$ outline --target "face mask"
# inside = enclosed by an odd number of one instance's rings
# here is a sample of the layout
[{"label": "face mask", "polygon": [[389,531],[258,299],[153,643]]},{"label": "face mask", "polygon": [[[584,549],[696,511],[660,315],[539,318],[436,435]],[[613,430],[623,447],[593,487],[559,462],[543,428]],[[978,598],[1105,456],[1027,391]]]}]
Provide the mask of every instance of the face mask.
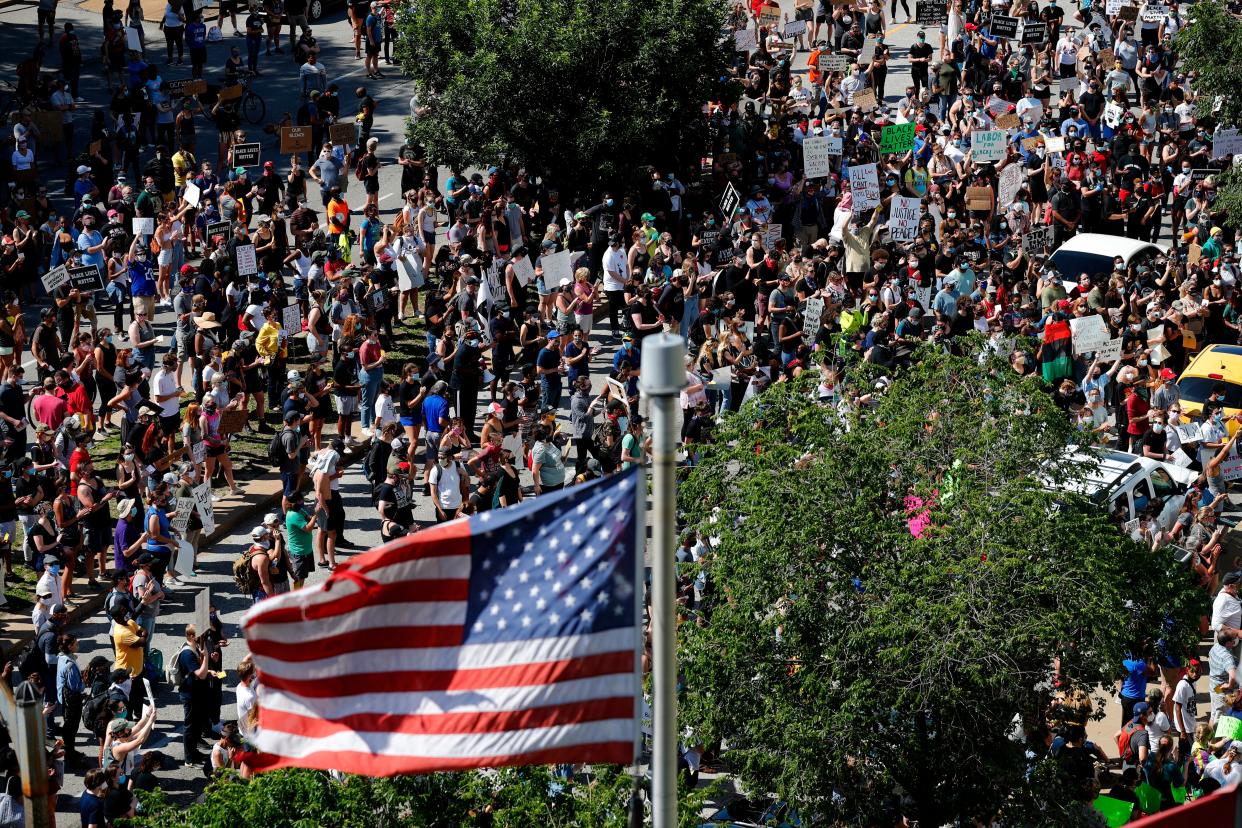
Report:
[{"label": "face mask", "polygon": [[1115,263],[1114,266],[1115,271],[1124,271],[1125,267],[1124,263]]},{"label": "face mask", "polygon": [[1164,431],[1164,424],[1157,423],[1152,425],[1152,429],[1154,433],[1159,434]]},{"label": "face mask", "polygon": [[1223,280],[1219,279],[1214,279],[1213,281],[1213,285],[1219,287],[1223,285]]},{"label": "face mask", "polygon": [[608,207],[613,207],[615,202],[614,199],[608,198],[610,199],[606,199],[605,204]]},{"label": "face mask", "polygon": [[134,459],[135,455],[133,452],[125,452],[123,456],[125,460],[129,461]]},{"label": "face mask", "polygon": [[956,218],[957,214],[956,211],[948,211],[947,216],[947,217],[951,219]]},{"label": "face mask", "polygon": [[1008,230],[1008,224],[1005,222],[1001,222],[999,225],[999,230],[1004,231]]},{"label": "face mask", "polygon": [[442,468],[448,468],[451,464],[451,460],[448,458],[442,458],[439,462]]},{"label": "face mask", "polygon": [[951,142],[953,147],[960,148],[963,142],[959,139],[955,139]]}]

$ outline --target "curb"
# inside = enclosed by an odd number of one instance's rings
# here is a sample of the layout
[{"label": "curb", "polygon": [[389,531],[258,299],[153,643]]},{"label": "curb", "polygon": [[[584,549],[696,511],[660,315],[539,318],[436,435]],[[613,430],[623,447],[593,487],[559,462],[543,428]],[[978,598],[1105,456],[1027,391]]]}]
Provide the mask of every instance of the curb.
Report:
[{"label": "curb", "polygon": [[[279,491],[232,511],[218,523],[214,532],[200,540],[200,550],[224,538],[239,524],[247,521],[281,500],[281,492]],[[74,626],[96,614],[104,606],[109,590],[104,590],[85,601],[72,606],[68,612],[65,630],[71,630]],[[370,444],[368,439],[354,450],[346,452],[343,458],[342,468],[347,468],[365,457]],[[7,654],[7,658],[16,658],[35,638],[33,630],[30,634],[24,634],[14,639],[12,646]]]}]

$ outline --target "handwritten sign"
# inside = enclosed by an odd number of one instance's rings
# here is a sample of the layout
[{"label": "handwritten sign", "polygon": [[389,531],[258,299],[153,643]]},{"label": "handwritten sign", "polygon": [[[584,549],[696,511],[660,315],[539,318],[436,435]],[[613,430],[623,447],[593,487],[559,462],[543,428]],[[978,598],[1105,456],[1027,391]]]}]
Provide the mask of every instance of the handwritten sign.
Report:
[{"label": "handwritten sign", "polygon": [[796,20],[787,22],[784,27],[782,33],[785,38],[791,38],[802,35],[807,31],[807,20]]},{"label": "handwritten sign", "polygon": [[[806,137],[802,143],[805,178],[811,179],[827,177],[831,172],[831,158],[833,154],[830,150],[830,137]],[[840,148],[841,138],[836,138],[838,149],[836,154],[840,155]]]},{"label": "handwritten sign", "polygon": [[890,203],[890,211],[888,223],[891,240],[899,242],[912,242],[917,237],[918,227],[922,212],[920,199],[901,196],[894,196]]},{"label": "handwritten sign", "polygon": [[817,69],[822,73],[844,72],[848,69],[850,61],[848,55],[842,54],[831,54],[821,52],[818,56],[816,61]]},{"label": "handwritten sign", "polygon": [[1000,171],[998,183],[998,199],[1000,204],[1007,205],[1013,203],[1022,185],[1022,170],[1018,164],[1009,164]]},{"label": "handwritten sign", "polygon": [[240,85],[235,85],[221,87],[218,93],[218,100],[221,102],[227,102],[240,99],[244,92],[244,88]]},{"label": "handwritten sign", "polygon": [[42,276],[41,279],[47,293],[51,293],[69,282],[69,275],[65,266],[62,265],[49,271]]},{"label": "handwritten sign", "polygon": [[282,309],[281,328],[291,335],[300,333],[302,329],[302,318],[300,305],[296,302],[290,305],[286,306]]},{"label": "handwritten sign", "polygon": [[189,97],[207,92],[207,84],[205,80],[201,79],[188,79],[167,80],[168,90],[171,96],[178,97]]},{"label": "handwritten sign", "polygon": [[916,0],[916,20],[919,26],[938,26],[948,23],[948,8],[946,3],[933,0]]},{"label": "handwritten sign", "polygon": [[1044,144],[1045,148],[1048,153],[1057,153],[1064,152],[1065,148],[1065,141],[1064,137],[1058,136],[1048,136],[1044,138]]},{"label": "handwritten sign", "polygon": [[779,6],[766,5],[760,8],[758,16],[760,25],[772,29],[780,23],[781,17],[781,11]]},{"label": "handwritten sign", "polygon": [[874,163],[851,166],[849,170],[849,175],[855,210],[864,210],[876,207],[881,203],[877,167]]},{"label": "handwritten sign", "polygon": [[916,124],[912,123],[884,125],[881,138],[881,154],[898,153],[904,153],[912,150],[914,144]]},{"label": "handwritten sign", "polygon": [[572,268],[572,256],[574,255],[571,251],[566,250],[553,254],[542,256],[540,261],[543,271],[544,284],[549,288],[554,288],[566,281],[572,282],[573,277]]},{"label": "handwritten sign", "polygon": [[289,126],[280,128],[281,154],[290,154],[310,152],[313,146],[312,141],[312,131],[310,126]]},{"label": "handwritten sign", "polygon": [[1198,423],[1192,422],[1179,425],[1173,427],[1182,444],[1188,444],[1203,441],[1202,426]]},{"label": "handwritten sign", "polygon": [[978,130],[971,133],[971,141],[972,159],[977,162],[983,163],[1000,161],[1006,157],[1006,136],[1004,130]]},{"label": "handwritten sign", "polygon": [[215,524],[209,483],[205,482],[193,488],[194,507],[199,513],[200,519],[203,525],[203,533],[209,536],[215,529]]},{"label": "handwritten sign", "polygon": [[201,189],[191,181],[187,181],[184,188],[182,196],[186,203],[193,207],[198,207],[201,199]]},{"label": "handwritten sign", "polygon": [[344,146],[353,144],[356,139],[357,135],[354,125],[347,123],[332,124],[329,128],[329,138],[331,143],[335,145]]},{"label": "handwritten sign", "polygon": [[858,62],[863,65],[870,64],[874,59],[876,50],[880,39],[878,35],[866,35],[863,46],[859,53]]},{"label": "handwritten sign", "polygon": [[1008,112],[1003,114],[998,115],[994,120],[996,126],[1004,130],[1010,130],[1018,128],[1021,122],[1017,114]]},{"label": "handwritten sign", "polygon": [[258,272],[256,253],[255,248],[253,244],[238,245],[236,249],[236,254],[238,274],[242,276],[246,276],[254,274]]},{"label": "handwritten sign", "polygon": [[155,219],[152,217],[134,217],[132,221],[132,228],[135,236],[148,236],[154,234],[155,224]]},{"label": "handwritten sign", "polygon": [[870,88],[865,88],[855,93],[853,97],[853,105],[858,108],[864,111],[870,111],[876,107],[877,100],[874,91]]},{"label": "handwritten sign", "polygon": [[1053,238],[1053,228],[1048,225],[1033,228],[1022,236],[1022,251],[1029,254],[1041,254],[1051,245]]},{"label": "handwritten sign", "polygon": [[205,462],[206,452],[205,442],[200,440],[191,444],[191,449],[192,461],[196,464],[201,464]]},{"label": "handwritten sign", "polygon": [[1212,159],[1219,159],[1242,153],[1242,136],[1237,129],[1221,129],[1212,136],[1212,148],[1211,155]]},{"label": "handwritten sign", "polygon": [[1111,335],[1103,318],[1098,314],[1070,319],[1072,342],[1075,352],[1079,354],[1083,354],[1095,351],[1111,339]]},{"label": "handwritten sign", "polygon": [[523,287],[527,286],[531,282],[535,279],[535,274],[534,267],[528,255],[519,259],[515,259],[511,261],[515,276]]},{"label": "handwritten sign", "polygon": [[1110,340],[1099,347],[1096,351],[1096,358],[1103,362],[1113,362],[1120,358],[1122,347],[1122,339],[1119,337]]},{"label": "handwritten sign", "polygon": [[814,338],[818,334],[825,305],[824,299],[820,297],[811,297],[806,302],[803,315],[803,332],[808,339]]},{"label": "handwritten sign", "polygon": [[1220,468],[1223,478],[1227,481],[1242,479],[1242,458],[1236,455],[1232,455],[1220,464]]}]

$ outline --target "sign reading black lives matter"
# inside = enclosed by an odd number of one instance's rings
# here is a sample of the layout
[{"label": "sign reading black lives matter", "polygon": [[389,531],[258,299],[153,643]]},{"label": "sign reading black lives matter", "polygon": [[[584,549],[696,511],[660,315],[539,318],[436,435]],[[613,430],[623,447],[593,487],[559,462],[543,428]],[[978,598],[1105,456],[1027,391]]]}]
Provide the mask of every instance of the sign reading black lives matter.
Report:
[{"label": "sign reading black lives matter", "polygon": [[71,287],[84,291],[102,290],[104,286],[99,266],[92,264],[66,268]]},{"label": "sign reading black lives matter", "polygon": [[719,205],[721,212],[727,222],[733,215],[740,203],[740,195],[734,186],[730,181],[727,185]]},{"label": "sign reading black lives matter", "polygon": [[257,143],[244,143],[234,145],[232,149],[232,156],[234,165],[241,167],[251,167],[258,166],[260,162],[261,152],[261,144]]},{"label": "sign reading black lives matter", "polygon": [[988,27],[992,35],[1008,38],[1015,38],[1018,36],[1019,18],[1001,15],[993,15]]}]

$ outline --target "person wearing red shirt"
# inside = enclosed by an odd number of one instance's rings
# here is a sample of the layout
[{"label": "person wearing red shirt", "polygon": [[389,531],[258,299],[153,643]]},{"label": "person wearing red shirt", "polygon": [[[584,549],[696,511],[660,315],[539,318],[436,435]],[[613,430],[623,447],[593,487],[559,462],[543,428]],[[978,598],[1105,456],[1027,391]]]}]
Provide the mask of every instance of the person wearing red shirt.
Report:
[{"label": "person wearing red shirt", "polygon": [[32,404],[33,413],[37,423],[45,424],[53,432],[57,430],[67,415],[68,411],[67,401],[57,394],[55,383],[51,377],[46,377],[43,383],[43,388],[33,397]]},{"label": "person wearing red shirt", "polygon": [[92,409],[90,400],[87,395],[84,386],[78,381],[65,369],[59,369],[56,374],[56,395],[65,401],[67,408],[67,415],[78,414],[87,433],[93,433],[91,426]]},{"label": "person wearing red shirt", "polygon": [[1127,386],[1125,403],[1128,421],[1125,432],[1118,437],[1118,449],[1128,451],[1133,447],[1141,447],[1143,437],[1149,428],[1148,419],[1150,408],[1147,398],[1148,392],[1146,386],[1139,384]]}]

